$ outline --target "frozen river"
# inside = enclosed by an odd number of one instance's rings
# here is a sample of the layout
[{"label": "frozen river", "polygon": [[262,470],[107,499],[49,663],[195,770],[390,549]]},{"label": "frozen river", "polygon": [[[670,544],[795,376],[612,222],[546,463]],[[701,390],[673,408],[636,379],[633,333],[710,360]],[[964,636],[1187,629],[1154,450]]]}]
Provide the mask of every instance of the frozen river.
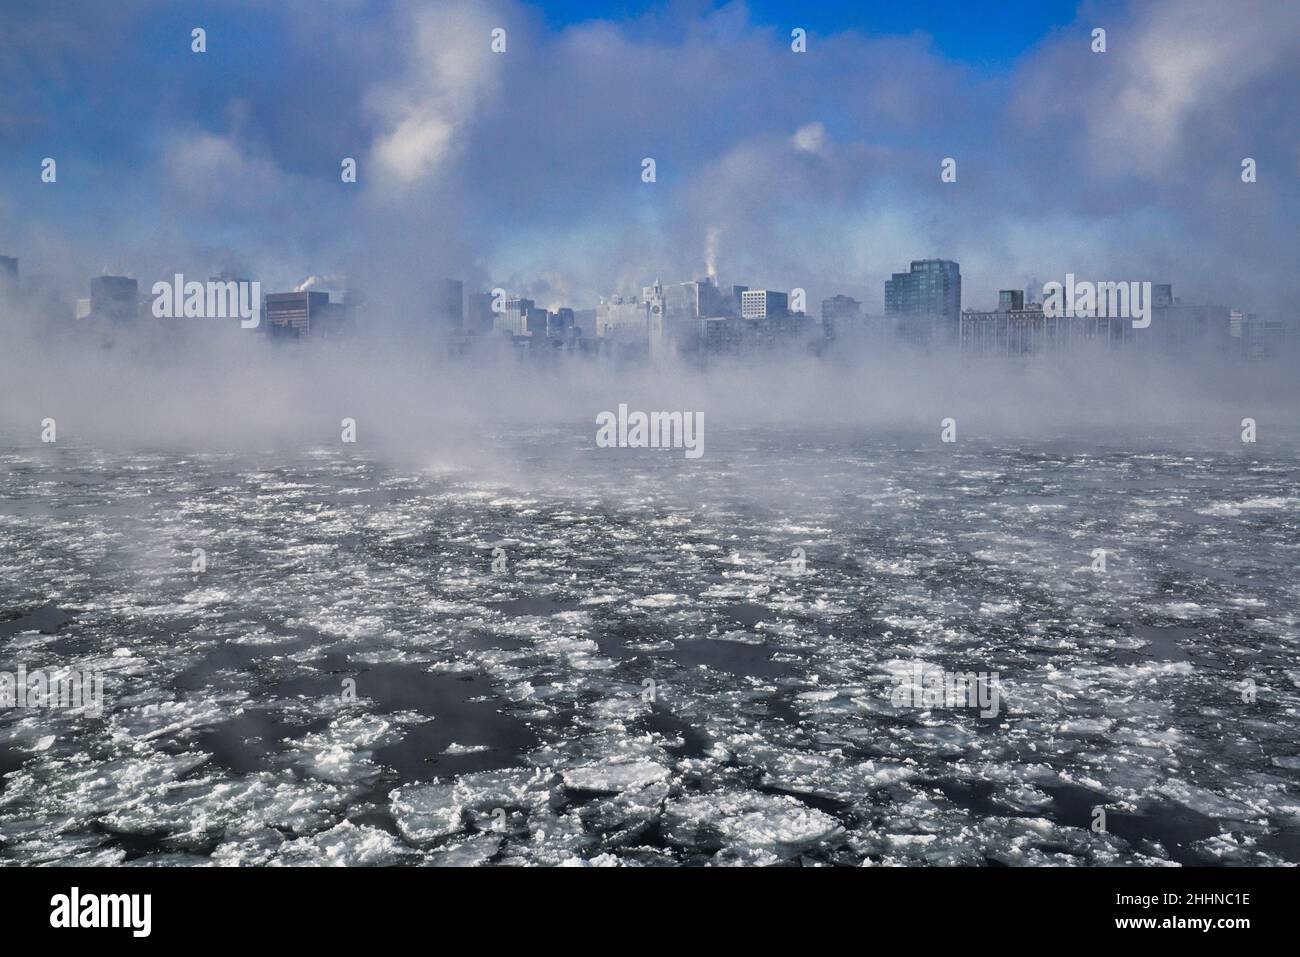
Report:
[{"label": "frozen river", "polygon": [[[294,454],[115,453],[74,446],[6,448],[0,496],[0,669],[100,671],[104,680],[103,713],[14,707],[0,713],[0,861],[96,864],[1043,864],[1300,863],[1300,459],[1289,453],[1075,442],[949,446],[852,432],[760,429],[710,433],[708,455],[593,447],[590,428],[493,434],[484,445],[511,451],[511,469],[401,466],[344,446]],[[959,702],[899,703],[899,682],[921,664],[929,673],[996,675],[996,714]]]}]

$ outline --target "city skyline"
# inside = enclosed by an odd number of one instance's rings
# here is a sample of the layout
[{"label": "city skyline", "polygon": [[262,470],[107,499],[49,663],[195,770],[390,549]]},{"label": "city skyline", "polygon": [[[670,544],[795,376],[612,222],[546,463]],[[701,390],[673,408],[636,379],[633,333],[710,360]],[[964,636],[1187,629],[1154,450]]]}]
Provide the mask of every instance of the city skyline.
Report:
[{"label": "city skyline", "polygon": [[[1075,276],[1034,288],[999,289],[996,306],[985,308],[963,303],[960,263],[932,258],[911,261],[908,272],[894,272],[883,287],[883,310],[863,310],[864,303],[840,292],[821,301],[820,310],[813,308],[804,289],[760,290],[736,283],[729,292],[712,277],[645,285],[640,296],[601,295],[594,308],[557,305],[548,309],[503,288],[467,292],[462,279],[437,279],[427,284],[428,331],[436,338],[461,339],[451,352],[463,354],[476,338],[504,337],[520,345],[544,339],[557,346],[643,348],[644,357],[659,362],[685,355],[750,351],[757,346],[800,345],[822,352],[840,338],[855,349],[889,350],[903,345],[955,350],[973,354],[1032,355],[1045,351],[1070,351],[1099,342],[1110,350],[1136,342],[1127,325],[1144,330],[1160,318],[1146,345],[1148,354],[1201,350],[1256,359],[1290,356],[1300,342],[1296,318],[1263,316],[1218,302],[1188,303],[1173,295],[1174,284],[1081,280],[1080,321],[1066,321],[1075,316]],[[222,272],[205,283],[179,275],[153,284],[152,296],[142,293],[135,277],[103,275],[90,279],[90,298],[76,300],[75,320],[100,318],[117,330],[136,318],[239,318],[242,329],[259,327],[272,338],[313,339],[366,335],[364,293],[351,286],[338,287],[313,275],[286,292],[263,292],[260,284]],[[18,257],[0,255],[0,296],[18,312],[36,313],[34,330],[68,330],[66,309],[49,298],[50,290],[23,287]],[[103,345],[113,345],[112,335],[100,329]],[[25,300],[46,296],[33,308]],[[249,285],[259,308],[251,309]]]},{"label": "city skyline", "polygon": [[[517,4],[470,6],[373,2],[296,23],[254,8],[236,29],[220,11],[176,12],[150,2],[83,11],[60,3],[16,15],[15,38],[38,30],[55,38],[39,64],[25,66],[16,47],[0,45],[0,132],[0,227],[0,249],[25,250],[53,280],[102,272],[159,275],[259,271],[266,288],[291,289],[309,275],[340,277],[384,297],[393,314],[419,295],[422,275],[457,275],[474,288],[504,287],[547,308],[636,293],[655,277],[743,276],[776,289],[805,288],[812,303],[842,293],[868,302],[910,250],[961,262],[970,303],[1045,275],[1138,273],[1178,284],[1192,300],[1228,300],[1253,313],[1278,314],[1300,297],[1296,271],[1276,269],[1300,207],[1290,183],[1300,158],[1286,134],[1284,91],[1297,68],[1282,55],[1298,29],[1276,4],[1259,3],[1229,22],[1216,5],[1184,3],[1053,5],[982,51],[1001,50],[989,63],[947,38],[944,22],[963,22],[954,5],[909,24],[900,13],[845,18],[738,6],[648,7],[603,20],[575,5],[562,14]],[[270,100],[242,72],[275,57],[276,99]],[[205,53],[190,50],[191,18],[208,15]],[[95,113],[130,107],[133,121],[107,128]],[[154,97],[143,64],[168,76],[169,95]],[[329,83],[313,82],[316,55],[337,62]],[[489,36],[499,25],[508,32],[505,52],[492,53]],[[1090,34],[1106,28],[1112,48],[1093,53]],[[41,181],[45,158],[58,162],[56,182]],[[1258,163],[1255,182],[1241,182],[1245,157]],[[396,54],[380,63],[367,54],[382,43]],[[594,77],[624,77],[598,95]],[[339,177],[346,159],[355,162],[355,182]],[[655,181],[642,181],[646,158],[655,160]],[[767,106],[760,114],[743,107],[756,94]],[[807,30],[803,53],[793,50],[795,30]]]}]

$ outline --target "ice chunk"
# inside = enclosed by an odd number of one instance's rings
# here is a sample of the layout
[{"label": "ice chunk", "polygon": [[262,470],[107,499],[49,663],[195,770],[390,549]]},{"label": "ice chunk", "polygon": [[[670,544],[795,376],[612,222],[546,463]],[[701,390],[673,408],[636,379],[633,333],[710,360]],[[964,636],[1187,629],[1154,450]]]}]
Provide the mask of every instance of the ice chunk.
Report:
[{"label": "ice chunk", "polygon": [[393,817],[403,837],[408,841],[415,844],[429,843],[462,831],[464,824],[461,808],[456,796],[456,787],[451,784],[434,783],[408,786],[396,789],[389,794]]},{"label": "ice chunk", "polygon": [[377,828],[355,825],[348,821],[343,821],[328,831],[286,842],[277,857],[271,862],[272,866],[377,866],[403,863],[418,857],[418,852],[406,847],[390,834]]},{"label": "ice chunk", "polygon": [[651,784],[666,781],[671,774],[668,769],[657,763],[645,760],[617,762],[600,762],[567,769],[563,773],[563,780],[566,787],[592,791],[619,792],[643,788]]},{"label": "ice chunk", "polygon": [[738,847],[750,849],[792,849],[829,838],[842,830],[840,823],[831,816],[802,804],[793,797],[734,791],[719,791],[685,798],[668,804],[664,816],[665,833],[673,843],[689,846],[708,840],[710,835],[723,847]]}]

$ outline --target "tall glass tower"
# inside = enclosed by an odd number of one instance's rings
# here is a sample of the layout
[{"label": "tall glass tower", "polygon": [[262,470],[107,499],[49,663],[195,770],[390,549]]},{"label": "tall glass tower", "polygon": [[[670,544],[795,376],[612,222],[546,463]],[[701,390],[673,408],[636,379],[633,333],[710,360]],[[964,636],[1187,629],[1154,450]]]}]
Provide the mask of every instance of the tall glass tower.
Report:
[{"label": "tall glass tower", "polygon": [[885,307],[887,315],[901,318],[900,326],[905,338],[926,342],[934,338],[944,341],[955,341],[959,330],[961,310],[961,278],[958,262],[936,259],[912,261],[908,273],[895,273],[885,284]]}]

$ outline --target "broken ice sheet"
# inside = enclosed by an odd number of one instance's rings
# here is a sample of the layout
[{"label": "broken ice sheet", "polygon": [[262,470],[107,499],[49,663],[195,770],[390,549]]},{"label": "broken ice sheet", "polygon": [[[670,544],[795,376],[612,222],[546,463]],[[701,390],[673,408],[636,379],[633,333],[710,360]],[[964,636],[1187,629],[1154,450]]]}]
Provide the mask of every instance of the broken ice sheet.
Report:
[{"label": "broken ice sheet", "polygon": [[718,791],[705,794],[686,796],[669,802],[664,810],[663,825],[665,836],[674,843],[685,846],[743,847],[749,849],[792,854],[801,846],[831,838],[842,830],[840,823],[833,817],[802,804],[792,797],[729,791]]},{"label": "broken ice sheet", "polygon": [[[1292,457],[1244,469],[1236,456],[1078,455],[1050,445],[964,447],[956,470],[861,434],[819,437],[816,482],[789,433],[764,433],[693,464],[689,483],[607,458],[555,457],[590,437],[520,430],[491,438],[554,468],[490,481],[450,469],[403,469],[322,448],[270,464],[235,454],[188,457],[177,482],[138,492],[168,457],[68,448],[66,474],[79,482],[77,521],[39,522],[64,487],[18,468],[6,488],[6,563],[25,598],[15,622],[53,600],[61,611],[57,630],[12,636],[52,668],[113,667],[103,720],[80,722],[42,712],[0,717],[0,861],[259,864],[281,861],[519,864],[1008,863],[1296,863],[1297,688],[1294,559],[1294,510],[1244,504],[1294,499]],[[1003,709],[991,722],[943,708],[924,714],[890,705],[891,664],[921,658],[947,671],[999,671]],[[203,580],[179,573],[166,543],[200,528],[211,560]],[[1103,803],[1129,834],[1106,840],[1087,830],[1093,803]],[[1117,555],[1104,577],[1086,570],[1089,548],[1105,546]],[[490,572],[491,548],[502,542],[510,558],[509,576]],[[739,491],[757,468],[764,478],[760,499]],[[808,574],[792,575],[787,556],[804,547]],[[140,566],[105,560],[139,543]],[[1207,503],[1227,503],[1238,515],[1196,516]],[[1258,702],[1241,701],[1242,675],[1254,675]],[[358,676],[356,701],[340,700],[343,680]]]}]

